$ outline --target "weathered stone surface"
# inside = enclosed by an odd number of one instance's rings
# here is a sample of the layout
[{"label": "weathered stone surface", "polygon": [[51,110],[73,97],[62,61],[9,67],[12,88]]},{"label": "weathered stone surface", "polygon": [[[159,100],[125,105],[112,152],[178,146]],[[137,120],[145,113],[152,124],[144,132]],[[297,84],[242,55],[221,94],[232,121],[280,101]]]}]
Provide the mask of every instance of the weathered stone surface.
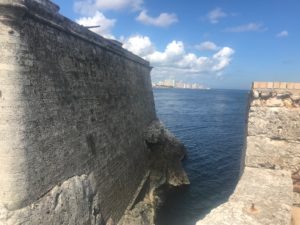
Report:
[{"label": "weathered stone surface", "polygon": [[182,143],[168,130],[165,127],[160,121],[153,121],[150,126],[148,130],[145,135],[145,139],[148,146],[151,151],[152,160],[151,165],[152,170],[161,171],[166,171],[162,174],[166,174],[167,183],[173,186],[178,186],[182,185],[189,184],[189,180],[181,164],[181,160],[185,157],[186,152],[184,147]]},{"label": "weathered stone surface", "polygon": [[291,225],[300,225],[300,208],[298,207],[293,207],[292,212],[292,221]]},{"label": "weathered stone surface", "polygon": [[119,223],[117,224],[120,225],[154,225],[155,223],[156,208],[154,208],[153,203],[149,202],[146,201],[148,200],[145,200],[135,205],[134,209],[131,210],[126,212],[126,213]]},{"label": "weathered stone surface", "polygon": [[255,167],[262,167],[272,169],[283,169],[288,170],[293,172],[300,169],[300,142],[293,142],[285,140],[276,140],[264,137],[258,136],[247,136],[246,166]]},{"label": "weathered stone surface", "polygon": [[263,136],[274,139],[280,139],[300,141],[300,108],[273,107],[260,106],[262,107],[251,107],[249,112],[248,125],[248,136]]},{"label": "weathered stone surface", "polygon": [[291,218],[291,210],[293,201],[292,190],[292,183],[290,177],[290,172],[282,170],[271,170],[267,169],[246,167],[244,173],[239,182],[234,193],[230,198],[228,202],[214,209],[202,220],[196,223],[199,225],[265,225],[269,224],[276,225],[286,225],[290,224]]},{"label": "weathered stone surface", "polygon": [[151,152],[150,174],[148,183],[144,191],[145,195],[141,198],[142,200],[132,207],[128,209],[118,225],[155,225],[156,212],[157,208],[161,205],[162,201],[161,197],[168,189],[183,185],[189,185],[189,180],[181,164],[181,160],[185,157],[185,148],[175,136],[168,131],[160,121],[153,121],[145,133],[145,140]]},{"label": "weathered stone surface", "polygon": [[71,224],[86,224],[97,225],[104,224],[100,209],[100,203],[97,198],[95,182],[93,175],[88,176],[86,175],[82,175],[73,177],[56,186],[34,203],[20,209],[13,211],[8,210],[3,204],[0,207],[0,225],[19,225],[48,224],[60,224],[64,225]]},{"label": "weathered stone surface", "polygon": [[300,193],[294,192],[293,195],[293,204],[298,207],[300,207]]},{"label": "weathered stone surface", "polygon": [[[246,158],[246,165],[252,167],[257,167],[273,169],[284,169],[292,172],[293,186],[294,196],[293,200],[295,205],[299,205],[300,201],[299,193],[300,191],[300,177],[299,173],[300,167],[300,144],[299,140],[300,136],[300,115],[299,94],[300,90],[294,88],[298,88],[298,84],[288,83],[286,86],[294,89],[290,90],[285,89],[275,90],[253,90],[253,98],[250,104],[248,131]],[[258,92],[260,97],[263,93],[270,92],[272,94],[265,98],[262,97],[257,98],[257,92]]]}]

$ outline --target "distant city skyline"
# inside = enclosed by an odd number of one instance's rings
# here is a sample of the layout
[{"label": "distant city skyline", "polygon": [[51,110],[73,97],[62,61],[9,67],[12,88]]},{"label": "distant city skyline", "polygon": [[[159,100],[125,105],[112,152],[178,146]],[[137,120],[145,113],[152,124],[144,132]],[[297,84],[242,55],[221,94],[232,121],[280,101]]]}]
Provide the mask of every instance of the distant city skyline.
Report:
[{"label": "distant city skyline", "polygon": [[61,13],[85,26],[101,26],[90,30],[109,38],[115,39],[123,43],[123,47],[149,61],[154,68],[151,74],[153,82],[168,79],[174,79],[192,83],[203,83],[213,88],[225,88],[250,89],[251,81],[280,81],[295,82],[300,81],[300,47],[299,43],[300,37],[299,23],[300,19],[300,1],[296,0],[256,0],[248,1],[232,0],[228,1],[220,0],[203,1],[193,0],[188,1],[180,0],[169,1],[147,0],[74,0],[68,1],[54,0],[61,8]]},{"label": "distant city skyline", "polygon": [[163,81],[153,82],[152,85],[154,87],[165,87],[174,88],[191,89],[211,89],[207,87],[206,88],[203,84],[197,83],[189,83],[181,81],[171,80],[161,80]]}]

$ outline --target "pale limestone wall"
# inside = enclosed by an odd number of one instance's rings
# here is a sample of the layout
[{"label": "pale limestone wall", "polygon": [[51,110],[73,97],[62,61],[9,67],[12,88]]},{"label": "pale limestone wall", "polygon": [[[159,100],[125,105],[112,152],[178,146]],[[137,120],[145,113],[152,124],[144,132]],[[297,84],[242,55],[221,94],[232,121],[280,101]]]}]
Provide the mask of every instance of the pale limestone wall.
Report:
[{"label": "pale limestone wall", "polygon": [[[144,131],[151,122],[156,119],[150,76],[150,66],[147,62],[123,49],[119,45],[93,33],[58,14],[58,7],[48,0],[0,0],[0,137],[0,224],[18,224],[13,218],[22,218],[21,224],[42,224],[30,219],[36,216],[35,221],[48,216],[50,221],[61,218],[62,224],[74,224],[70,221],[77,220],[78,224],[100,224],[95,220],[100,217],[104,222],[111,218],[115,221],[119,220],[148,170],[149,152],[144,140]],[[78,195],[62,190],[63,195],[55,194],[54,187],[63,189],[70,186]],[[75,215],[81,210],[90,212],[85,216]],[[58,206],[59,198],[64,198],[63,204],[72,204]],[[90,180],[86,181],[86,177],[92,177],[93,183],[91,190]],[[48,194],[53,201],[47,203]],[[43,209],[54,205],[49,211]],[[65,218],[61,212],[68,212]],[[41,205],[41,212],[36,204]],[[72,205],[75,201],[79,205]],[[49,224],[45,219],[44,224]],[[69,202],[65,199],[74,200]]]},{"label": "pale limestone wall", "polygon": [[246,166],[276,169],[285,169],[294,172],[298,171],[300,168],[300,83],[272,82],[256,82],[253,84],[252,97],[248,119],[248,135],[247,139]]},{"label": "pale limestone wall", "polygon": [[291,171],[293,175],[294,199],[293,197],[294,205],[299,206],[300,204],[300,147],[300,83],[276,82],[256,82],[253,84],[252,99],[249,113],[249,117],[246,158],[246,165],[259,168],[282,169]]}]

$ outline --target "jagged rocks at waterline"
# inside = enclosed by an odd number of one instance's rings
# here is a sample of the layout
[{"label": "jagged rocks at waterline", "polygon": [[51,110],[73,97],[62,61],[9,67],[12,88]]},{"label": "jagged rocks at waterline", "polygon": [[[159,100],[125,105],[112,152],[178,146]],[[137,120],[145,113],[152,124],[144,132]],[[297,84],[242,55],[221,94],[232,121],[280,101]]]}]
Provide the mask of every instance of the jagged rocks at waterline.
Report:
[{"label": "jagged rocks at waterline", "polygon": [[141,189],[145,189],[140,193],[144,195],[138,197],[142,200],[129,207],[124,216],[118,225],[155,225],[156,212],[157,208],[162,204],[162,198],[167,189],[189,184],[189,180],[181,164],[181,160],[185,157],[185,149],[182,143],[172,134],[168,131],[160,121],[153,121],[145,133],[145,139],[148,147],[151,153],[151,159],[149,175],[148,179]]}]

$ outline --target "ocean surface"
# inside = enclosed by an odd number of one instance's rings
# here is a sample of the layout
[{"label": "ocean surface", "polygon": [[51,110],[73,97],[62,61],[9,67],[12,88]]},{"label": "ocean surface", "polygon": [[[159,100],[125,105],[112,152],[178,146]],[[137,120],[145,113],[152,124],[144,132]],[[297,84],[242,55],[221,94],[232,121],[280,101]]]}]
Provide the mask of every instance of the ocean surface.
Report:
[{"label": "ocean surface", "polygon": [[241,153],[244,144],[245,126],[248,96],[248,91],[234,90],[198,90],[176,89],[154,89],[154,95],[156,108],[158,116],[163,122],[184,144],[187,150],[187,157],[183,162],[184,167],[189,177],[191,183],[190,186],[174,191],[170,192],[164,205],[159,211],[157,225],[194,225],[198,220],[202,218],[212,209],[226,201],[235,188],[239,175]]}]

